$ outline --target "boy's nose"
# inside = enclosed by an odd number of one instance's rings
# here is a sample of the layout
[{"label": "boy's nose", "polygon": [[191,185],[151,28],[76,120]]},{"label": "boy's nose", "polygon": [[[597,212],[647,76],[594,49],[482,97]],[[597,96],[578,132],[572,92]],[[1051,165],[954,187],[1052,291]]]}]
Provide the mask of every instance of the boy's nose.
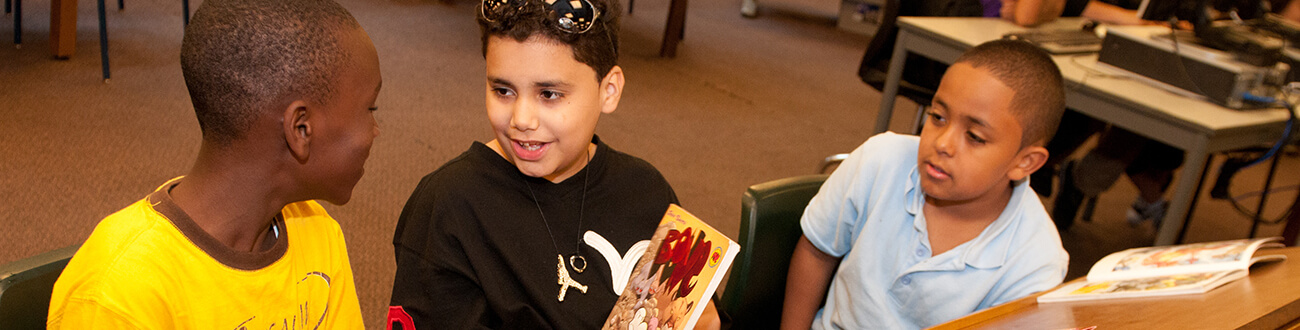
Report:
[{"label": "boy's nose", "polygon": [[958,130],[951,129],[944,126],[938,134],[939,134],[935,141],[934,146],[936,152],[946,156],[952,156],[952,145],[957,142],[952,139],[959,138],[961,134]]},{"label": "boy's nose", "polygon": [[536,106],[533,102],[522,101],[515,103],[511,120],[511,126],[517,130],[522,131],[526,131],[535,130],[538,125]]}]

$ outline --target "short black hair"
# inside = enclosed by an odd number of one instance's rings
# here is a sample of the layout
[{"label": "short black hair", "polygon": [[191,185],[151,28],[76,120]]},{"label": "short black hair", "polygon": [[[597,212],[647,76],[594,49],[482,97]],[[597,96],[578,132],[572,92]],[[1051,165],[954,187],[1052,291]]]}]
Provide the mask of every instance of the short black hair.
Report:
[{"label": "short black hair", "polygon": [[571,33],[560,30],[557,26],[555,14],[547,3],[541,0],[518,0],[525,3],[517,10],[507,10],[503,17],[489,21],[482,14],[482,3],[476,13],[481,32],[483,54],[486,55],[489,38],[493,36],[507,37],[519,42],[523,42],[537,35],[568,46],[573,50],[575,60],[596,70],[596,78],[599,82],[617,63],[619,51],[618,39],[619,25],[621,18],[621,7],[619,1],[597,0],[589,0],[592,6],[599,10],[599,16],[590,29],[583,33]]},{"label": "short black hair", "polygon": [[339,39],[344,28],[360,28],[359,24],[347,10],[332,0],[207,0],[199,6],[185,30],[181,50],[181,64],[184,77],[205,141],[226,145],[243,136],[260,112],[287,97],[301,97],[323,104],[334,91],[332,80],[351,56],[341,45]]},{"label": "short black hair", "polygon": [[1036,143],[1046,144],[1055,134],[1065,107],[1063,79],[1059,69],[1048,54],[1036,46],[1024,41],[1001,39],[984,43],[969,50],[960,56],[954,63],[966,63],[976,68],[987,70],[1000,81],[1014,91],[1011,110],[1022,126],[1021,148]]}]

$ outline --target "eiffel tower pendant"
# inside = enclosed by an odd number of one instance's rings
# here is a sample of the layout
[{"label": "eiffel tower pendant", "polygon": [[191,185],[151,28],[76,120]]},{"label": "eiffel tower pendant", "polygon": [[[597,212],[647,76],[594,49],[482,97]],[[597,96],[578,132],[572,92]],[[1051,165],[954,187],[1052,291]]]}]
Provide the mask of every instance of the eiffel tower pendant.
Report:
[{"label": "eiffel tower pendant", "polygon": [[563,302],[568,289],[572,287],[579,290],[585,294],[587,291],[588,287],[571,278],[564,263],[561,255],[557,254],[557,283],[561,286],[558,295],[558,301]]}]

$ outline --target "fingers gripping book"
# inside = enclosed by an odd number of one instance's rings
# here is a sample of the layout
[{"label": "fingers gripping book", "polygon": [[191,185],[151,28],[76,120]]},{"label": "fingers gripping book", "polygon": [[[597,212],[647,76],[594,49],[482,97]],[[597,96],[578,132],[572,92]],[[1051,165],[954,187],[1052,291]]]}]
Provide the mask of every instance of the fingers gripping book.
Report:
[{"label": "fingers gripping book", "polygon": [[739,245],[677,205],[670,206],[641,257],[631,269],[631,276],[604,325],[604,330],[655,330],[692,329],[739,250]]}]

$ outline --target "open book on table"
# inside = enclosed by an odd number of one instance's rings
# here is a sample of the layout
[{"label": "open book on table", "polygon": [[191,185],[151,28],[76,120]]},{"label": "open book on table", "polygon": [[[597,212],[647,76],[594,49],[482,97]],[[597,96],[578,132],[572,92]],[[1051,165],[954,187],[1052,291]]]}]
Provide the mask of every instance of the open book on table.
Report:
[{"label": "open book on table", "polygon": [[635,265],[628,282],[602,329],[609,330],[692,329],[699,318],[739,250],[739,245],[677,205],[671,204],[644,253]]},{"label": "open book on table", "polygon": [[1070,283],[1038,297],[1039,303],[1101,299],[1156,296],[1203,293],[1247,275],[1250,267],[1257,262],[1285,260],[1285,256],[1279,255],[1253,256],[1260,248],[1282,247],[1279,236],[1270,238],[1249,239],[1130,249],[1110,254],[1094,264],[1084,281]]}]

